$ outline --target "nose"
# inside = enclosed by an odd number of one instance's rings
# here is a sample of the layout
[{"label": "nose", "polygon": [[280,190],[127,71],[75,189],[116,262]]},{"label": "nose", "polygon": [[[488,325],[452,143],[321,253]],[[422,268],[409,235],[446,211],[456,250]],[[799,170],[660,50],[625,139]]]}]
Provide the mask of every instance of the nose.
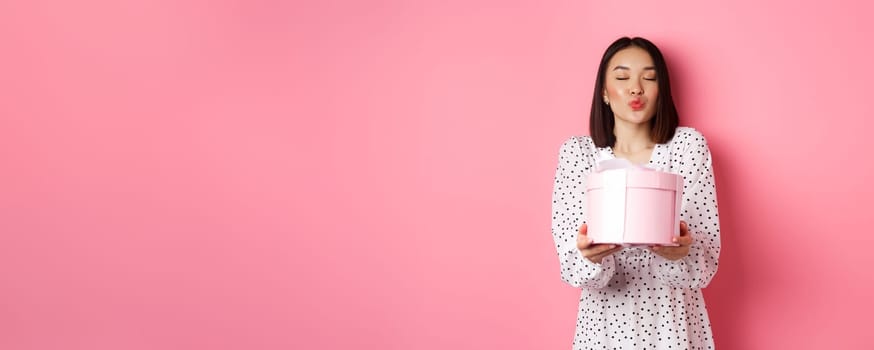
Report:
[{"label": "nose", "polygon": [[637,86],[632,86],[630,89],[630,94],[633,96],[639,96],[643,94],[644,92],[641,86],[639,85],[635,85]]}]

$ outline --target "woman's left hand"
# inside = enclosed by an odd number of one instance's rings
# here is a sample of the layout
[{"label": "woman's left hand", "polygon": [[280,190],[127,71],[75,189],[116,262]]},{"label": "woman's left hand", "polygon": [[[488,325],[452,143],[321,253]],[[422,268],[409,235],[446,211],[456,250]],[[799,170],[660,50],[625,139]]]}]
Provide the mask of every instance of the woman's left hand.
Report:
[{"label": "woman's left hand", "polygon": [[688,230],[688,227],[685,221],[680,221],[680,237],[673,238],[673,242],[679,244],[679,246],[652,246],[651,249],[654,253],[672,261],[680,259],[688,255],[690,245],[692,244],[693,240]]}]

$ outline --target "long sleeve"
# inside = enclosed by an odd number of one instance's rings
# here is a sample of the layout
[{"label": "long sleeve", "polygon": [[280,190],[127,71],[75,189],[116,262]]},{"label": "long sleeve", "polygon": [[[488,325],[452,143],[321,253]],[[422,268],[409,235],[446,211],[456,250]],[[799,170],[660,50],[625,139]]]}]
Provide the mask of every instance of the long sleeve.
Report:
[{"label": "long sleeve", "polygon": [[560,264],[562,280],[572,286],[580,288],[602,288],[606,286],[615,272],[615,259],[611,256],[604,257],[599,265],[582,256],[576,244],[579,227],[586,222],[585,205],[585,176],[592,166],[582,155],[582,148],[578,138],[572,137],[563,143],[560,149],[554,182],[554,186],[552,198],[552,232]]},{"label": "long sleeve", "polygon": [[658,280],[672,287],[693,288],[703,288],[707,286],[717,271],[719,254],[721,249],[719,220],[715,184],[712,166],[711,154],[705,138],[695,130],[690,130],[686,140],[686,147],[679,159],[679,174],[684,176],[684,188],[681,219],[687,222],[693,241],[688,255],[680,259],[672,261],[656,255],[651,265]]}]

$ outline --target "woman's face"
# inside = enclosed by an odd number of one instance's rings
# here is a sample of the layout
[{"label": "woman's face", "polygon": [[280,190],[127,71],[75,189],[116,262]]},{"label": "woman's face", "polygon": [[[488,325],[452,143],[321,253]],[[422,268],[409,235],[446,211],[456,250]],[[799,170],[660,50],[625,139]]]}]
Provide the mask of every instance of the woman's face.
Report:
[{"label": "woman's face", "polygon": [[617,52],[609,61],[605,75],[603,96],[604,102],[608,103],[616,118],[629,123],[638,124],[649,122],[655,114],[658,95],[658,85],[655,67],[652,58],[643,48],[632,46]]}]

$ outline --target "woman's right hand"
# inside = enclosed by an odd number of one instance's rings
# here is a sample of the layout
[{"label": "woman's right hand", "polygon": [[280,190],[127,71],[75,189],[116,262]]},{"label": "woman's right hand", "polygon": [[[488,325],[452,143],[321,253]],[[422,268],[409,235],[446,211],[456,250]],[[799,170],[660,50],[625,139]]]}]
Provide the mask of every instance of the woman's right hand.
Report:
[{"label": "woman's right hand", "polygon": [[609,255],[619,251],[623,248],[621,245],[609,244],[592,244],[592,240],[587,235],[587,224],[582,224],[579,230],[577,238],[577,247],[585,258],[595,263],[600,264],[603,258]]}]

